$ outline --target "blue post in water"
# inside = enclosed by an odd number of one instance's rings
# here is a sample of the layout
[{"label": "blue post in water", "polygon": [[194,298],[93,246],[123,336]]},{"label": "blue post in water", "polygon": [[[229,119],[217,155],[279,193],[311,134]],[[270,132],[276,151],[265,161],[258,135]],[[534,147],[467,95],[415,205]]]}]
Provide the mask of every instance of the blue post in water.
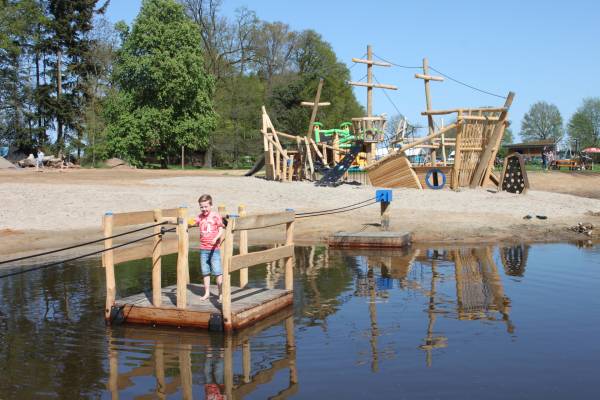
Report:
[{"label": "blue post in water", "polygon": [[376,191],[375,198],[377,202],[380,202],[381,228],[384,231],[389,231],[390,222],[389,207],[392,200],[392,190],[386,189],[380,189]]}]

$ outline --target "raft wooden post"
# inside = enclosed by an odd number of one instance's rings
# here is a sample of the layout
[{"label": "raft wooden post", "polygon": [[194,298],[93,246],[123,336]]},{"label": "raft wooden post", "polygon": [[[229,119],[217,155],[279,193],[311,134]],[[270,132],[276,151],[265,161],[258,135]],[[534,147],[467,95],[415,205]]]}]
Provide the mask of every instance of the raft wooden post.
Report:
[{"label": "raft wooden post", "polygon": [[177,299],[177,309],[185,309],[187,306],[187,286],[189,277],[188,254],[187,218],[187,208],[181,206],[178,210],[177,226],[178,246],[177,269],[177,291],[176,295]]},{"label": "raft wooden post", "polygon": [[231,285],[230,272],[233,253],[233,229],[234,231],[237,216],[231,214],[225,231],[224,246],[224,261],[222,265],[223,269],[222,298],[222,307],[223,323],[225,331],[231,331],[233,327],[232,325],[231,300]]},{"label": "raft wooden post", "polygon": [[[161,264],[162,244],[161,225],[159,225],[154,227],[154,233],[155,233],[153,246],[152,257],[152,302],[154,307],[161,307]],[[162,209],[154,209],[154,222],[157,223],[161,222],[162,218]]]},{"label": "raft wooden post", "polygon": [[[243,255],[248,253],[248,230],[241,230],[239,236],[239,254]],[[240,281],[240,288],[246,287],[248,280],[248,268],[241,268],[239,277]],[[238,209],[238,213],[240,217],[246,216],[245,205],[239,205]]]},{"label": "raft wooden post", "polygon": [[[218,210],[219,216],[220,214],[222,218],[225,218],[226,214],[226,209],[225,205],[220,205],[218,206]],[[221,266],[225,265],[224,264],[224,249],[222,245],[220,246],[221,250],[220,252]],[[223,244],[223,238],[221,238],[221,244]]]},{"label": "raft wooden post", "polygon": [[[107,250],[104,253],[103,261],[104,261],[106,284],[105,318],[110,324],[111,311],[116,299],[116,288],[114,266],[113,250]],[[113,212],[106,212],[103,218],[103,223],[104,237],[107,238],[113,235]],[[105,239],[103,248],[108,249],[112,247],[113,243],[113,239]]]},{"label": "raft wooden post", "polygon": [[[293,257],[288,257],[285,262],[285,290],[293,290]],[[294,238],[293,240],[294,232],[294,221],[286,223],[286,240],[285,245],[294,245]],[[285,211],[295,211],[292,209],[288,209]]]}]

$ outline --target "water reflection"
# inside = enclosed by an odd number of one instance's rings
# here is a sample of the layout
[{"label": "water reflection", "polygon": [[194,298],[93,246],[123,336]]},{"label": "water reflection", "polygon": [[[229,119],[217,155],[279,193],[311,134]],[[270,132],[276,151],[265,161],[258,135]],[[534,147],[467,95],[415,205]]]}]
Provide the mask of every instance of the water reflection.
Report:
[{"label": "water reflection", "polygon": [[[543,367],[535,377],[539,380],[577,370],[579,379],[585,380],[594,369],[591,354],[600,354],[600,348],[594,342],[583,350],[572,346],[583,336],[598,333],[600,318],[588,310],[600,306],[595,290],[600,280],[599,249],[561,245],[542,247],[528,246],[412,248],[399,251],[339,251],[320,246],[296,248],[294,306],[231,336],[208,332],[127,325],[106,327],[103,320],[104,272],[95,260],[0,280],[0,398],[33,398],[52,396],[63,398],[250,398],[321,397],[334,394],[344,397],[369,397],[361,391],[367,381],[373,388],[370,394],[394,396],[393,378],[401,375],[434,387],[433,381],[450,386],[453,371],[465,368],[464,356],[469,353],[468,365],[480,370],[498,368],[517,386],[523,368]],[[143,260],[116,266],[120,296],[128,295],[149,287],[150,275],[149,263]],[[250,270],[250,286],[282,287],[284,266],[275,263]],[[554,364],[547,343],[562,343],[571,358]],[[175,277],[175,258],[165,258],[163,285],[173,284]],[[549,309],[547,298],[560,295],[565,309]],[[485,388],[495,385],[490,369],[478,386]],[[557,260],[561,257],[571,266],[567,272]],[[488,367],[490,357],[503,364]],[[191,271],[192,281],[199,281],[198,271]],[[428,392],[422,385],[412,393]],[[197,269],[197,259],[192,259],[192,267]]]},{"label": "water reflection", "polygon": [[[109,330],[109,372],[108,389],[113,400],[122,397],[139,399],[154,398],[164,399],[174,395],[187,399],[203,397],[213,399],[241,399],[251,394],[262,385],[269,384],[280,371],[289,370],[287,386],[270,394],[268,398],[285,398],[295,393],[298,387],[298,374],[296,364],[296,346],[294,336],[294,322],[291,309],[286,309],[241,332],[230,335],[221,335],[204,331],[158,330],[141,326],[114,327]],[[270,351],[265,360],[264,350],[260,351],[260,356],[253,360],[252,347],[260,349],[267,347]],[[241,359],[241,373],[236,373],[235,363]],[[150,384],[145,378],[152,377],[155,384]],[[278,332],[283,333],[283,340],[279,337]]]},{"label": "water reflection", "polygon": [[522,277],[524,273],[530,246],[526,244],[523,244],[510,247],[502,247],[500,250],[501,260],[506,274],[512,276]]}]

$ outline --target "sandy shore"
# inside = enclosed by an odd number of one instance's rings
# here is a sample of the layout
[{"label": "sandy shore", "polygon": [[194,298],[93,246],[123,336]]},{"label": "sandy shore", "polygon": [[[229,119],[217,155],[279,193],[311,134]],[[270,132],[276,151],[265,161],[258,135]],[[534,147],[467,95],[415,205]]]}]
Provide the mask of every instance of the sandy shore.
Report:
[{"label": "sandy shore", "polygon": [[[191,214],[197,213],[197,197],[204,192],[212,194],[217,204],[224,204],[230,212],[244,203],[249,213],[276,211],[292,208],[299,212],[330,209],[359,202],[373,197],[375,189],[371,187],[344,185],[337,188],[319,188],[307,182],[286,183],[270,182],[257,178],[240,176],[239,172],[201,171],[75,170],[62,173],[55,171],[37,173],[29,171],[0,171],[0,259],[99,237],[101,218],[105,211],[119,212],[171,208],[187,205]],[[591,214],[600,212],[600,175],[583,175],[554,172],[546,174],[529,174],[533,187],[547,190],[530,190],[525,196],[494,192],[488,189],[449,191],[400,189],[394,190],[391,208],[391,230],[411,231],[415,242],[482,242],[502,240],[507,241],[546,241],[588,239],[584,236],[570,232],[567,228],[581,221],[591,222],[600,226],[600,217]],[[375,204],[351,212],[298,220],[296,230],[298,242],[319,242],[335,231],[377,230],[379,221],[379,206]],[[253,240],[271,240],[273,235],[266,234]],[[533,215],[531,220],[522,219],[526,215]],[[547,216],[543,221],[535,215]]]}]

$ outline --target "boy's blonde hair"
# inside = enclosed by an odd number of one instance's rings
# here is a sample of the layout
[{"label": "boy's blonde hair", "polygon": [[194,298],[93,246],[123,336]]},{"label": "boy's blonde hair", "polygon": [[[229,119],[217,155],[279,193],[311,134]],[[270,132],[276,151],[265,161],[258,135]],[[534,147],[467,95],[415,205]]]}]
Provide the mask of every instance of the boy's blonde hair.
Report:
[{"label": "boy's blonde hair", "polygon": [[198,200],[198,203],[209,201],[209,202],[211,206],[213,205],[212,200],[212,199],[211,195],[207,194],[204,194],[200,196]]}]

